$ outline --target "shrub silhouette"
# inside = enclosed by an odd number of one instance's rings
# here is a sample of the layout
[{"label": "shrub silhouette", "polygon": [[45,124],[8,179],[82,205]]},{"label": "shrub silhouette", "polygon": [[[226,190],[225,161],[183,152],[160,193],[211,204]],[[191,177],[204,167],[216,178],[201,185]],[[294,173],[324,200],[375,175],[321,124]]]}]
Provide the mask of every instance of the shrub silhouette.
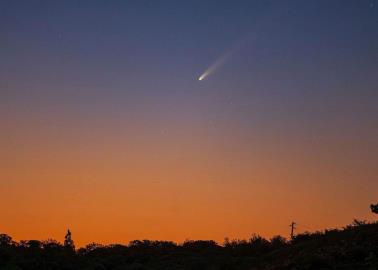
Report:
[{"label": "shrub silhouette", "polygon": [[270,241],[271,247],[274,249],[278,249],[286,246],[287,242],[285,238],[279,235],[272,237]]},{"label": "shrub silhouette", "polygon": [[373,205],[375,204],[371,204],[371,206],[370,207],[372,212],[376,214],[378,214],[378,204]]},{"label": "shrub silhouette", "polygon": [[12,244],[12,237],[11,237],[6,234],[0,234],[0,246],[8,246]]}]

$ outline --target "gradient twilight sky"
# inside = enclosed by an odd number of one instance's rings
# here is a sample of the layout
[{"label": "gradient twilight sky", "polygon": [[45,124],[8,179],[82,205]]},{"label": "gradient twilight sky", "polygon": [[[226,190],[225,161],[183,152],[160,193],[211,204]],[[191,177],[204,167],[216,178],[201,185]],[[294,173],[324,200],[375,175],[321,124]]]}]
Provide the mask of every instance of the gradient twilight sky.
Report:
[{"label": "gradient twilight sky", "polygon": [[[378,200],[378,0],[208,1],[143,1],[24,1],[6,0],[0,2],[0,213],[0,231],[12,235],[16,240],[54,238],[61,241],[67,228],[72,229],[74,241],[80,246],[90,242],[125,243],[134,239],[161,239],[177,241],[200,239],[246,238],[255,232],[267,237],[277,234],[288,235],[290,221],[295,220],[300,231],[342,226],[356,218],[372,220],[368,205]],[[227,54],[222,66],[204,80],[197,79],[209,66]]]}]

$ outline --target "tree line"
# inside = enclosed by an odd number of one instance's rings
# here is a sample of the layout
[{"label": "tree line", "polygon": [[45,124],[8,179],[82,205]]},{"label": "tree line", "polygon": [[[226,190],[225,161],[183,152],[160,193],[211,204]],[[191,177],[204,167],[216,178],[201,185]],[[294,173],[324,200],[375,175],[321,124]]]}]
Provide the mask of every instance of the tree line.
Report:
[{"label": "tree line", "polygon": [[[0,269],[26,270],[33,269],[49,270],[72,269],[103,270],[111,269],[118,270],[124,269],[143,270],[155,269],[202,270],[215,270],[238,269],[263,270],[348,269],[378,269],[378,223],[355,220],[351,224],[339,229],[330,229],[322,231],[301,233],[288,240],[281,236],[276,236],[268,240],[255,234],[248,240],[232,240],[226,239],[222,245],[210,240],[188,240],[181,244],[168,241],[135,240],[126,245],[115,244],[111,245],[104,245],[93,243],[89,244],[84,247],[76,249],[72,237],[72,233],[68,230],[63,244],[51,238],[45,241],[31,240],[14,241],[8,234],[0,234]],[[370,206],[372,212],[378,214],[378,204]]]}]

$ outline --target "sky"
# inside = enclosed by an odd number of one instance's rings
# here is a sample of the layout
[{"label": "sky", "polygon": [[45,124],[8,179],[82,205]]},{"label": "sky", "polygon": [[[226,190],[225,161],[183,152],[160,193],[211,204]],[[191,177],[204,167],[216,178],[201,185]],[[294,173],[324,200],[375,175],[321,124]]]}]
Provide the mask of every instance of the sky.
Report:
[{"label": "sky", "polygon": [[[17,239],[55,239],[62,241],[68,227],[78,247],[90,243],[124,243],[136,239],[170,240],[180,242],[186,239],[213,239],[221,243],[224,238],[248,238],[255,232],[267,238],[279,234],[288,237],[291,221],[297,222],[299,232],[341,227],[352,222],[354,218],[373,220],[369,205],[378,201],[378,0],[326,0],[238,1],[208,0],[178,1],[170,0],[148,1],[31,1],[5,0],[0,2],[0,149],[0,231]],[[198,78],[215,65],[203,80]]]}]

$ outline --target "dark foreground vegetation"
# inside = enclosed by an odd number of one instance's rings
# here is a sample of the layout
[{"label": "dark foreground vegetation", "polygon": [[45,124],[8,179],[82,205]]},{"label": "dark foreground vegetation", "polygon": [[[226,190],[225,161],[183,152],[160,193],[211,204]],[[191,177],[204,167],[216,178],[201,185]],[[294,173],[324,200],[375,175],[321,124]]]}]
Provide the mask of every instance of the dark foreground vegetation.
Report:
[{"label": "dark foreground vegetation", "polygon": [[[219,245],[213,241],[187,241],[179,245],[172,242],[143,240],[130,242],[128,246],[120,245],[107,245],[91,244],[76,251],[69,230],[63,245],[53,240],[41,241],[34,240],[15,242],[6,234],[0,234],[0,269],[94,269],[98,270],[107,269],[119,270],[124,269],[140,270],[145,269],[189,269],[198,270],[205,269],[209,270],[244,269],[274,270],[329,269],[345,269],[356,270],[361,269],[378,270],[378,222],[370,223],[356,220],[351,224],[342,229],[327,230],[320,232],[298,234],[290,242],[279,236],[267,240],[255,234],[250,240],[226,240],[223,245]],[[374,209],[372,205],[372,211],[378,213],[378,206]]]},{"label": "dark foreground vegetation", "polygon": [[131,241],[128,246],[118,245],[103,246],[96,244],[91,244],[75,251],[72,245],[68,243],[62,245],[54,240],[40,241],[35,240],[15,242],[8,235],[0,235],[0,269],[118,269],[173,269],[207,269],[211,270],[222,269],[308,269],[369,269],[374,270],[378,269],[378,223],[367,223],[357,221],[341,230],[328,230],[321,232],[299,234],[292,241],[287,241],[283,238],[278,236],[269,241],[255,235],[249,241],[227,241],[221,246],[212,241],[187,241],[180,245],[171,242],[153,241]]}]

